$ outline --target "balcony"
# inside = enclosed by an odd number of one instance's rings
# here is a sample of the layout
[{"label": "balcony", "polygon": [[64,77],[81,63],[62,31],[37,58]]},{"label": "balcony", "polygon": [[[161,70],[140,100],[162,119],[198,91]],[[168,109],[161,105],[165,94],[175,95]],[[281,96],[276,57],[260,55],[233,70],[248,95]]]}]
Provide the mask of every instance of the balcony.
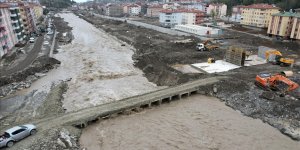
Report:
[{"label": "balcony", "polygon": [[12,23],[18,23],[18,20],[12,20]]},{"label": "balcony", "polygon": [[9,16],[13,17],[17,17],[17,14],[12,14]]},{"label": "balcony", "polygon": [[20,26],[14,26],[13,29],[16,30],[20,29]]},{"label": "balcony", "polygon": [[19,9],[19,7],[11,7],[8,9],[13,10]]}]

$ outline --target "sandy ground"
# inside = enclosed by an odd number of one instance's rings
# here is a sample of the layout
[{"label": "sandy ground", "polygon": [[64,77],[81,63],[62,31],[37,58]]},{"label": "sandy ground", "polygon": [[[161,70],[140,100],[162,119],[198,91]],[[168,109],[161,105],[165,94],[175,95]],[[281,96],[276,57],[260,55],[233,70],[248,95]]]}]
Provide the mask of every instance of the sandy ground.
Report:
[{"label": "sandy ground", "polygon": [[121,46],[122,42],[98,29],[89,23],[79,18],[73,14],[59,14],[74,29],[72,31],[75,38],[72,43],[61,47],[59,53],[53,56],[62,62],[59,68],[52,70],[43,78],[33,84],[29,91],[36,89],[49,91],[51,83],[61,80],[73,79],[69,82],[69,88],[64,96],[63,107],[69,111],[73,111],[88,107],[122,99],[128,97],[144,93],[158,89],[158,88],[155,84],[151,83],[143,76],[143,72],[133,66],[133,62],[132,57],[134,48],[129,46]]},{"label": "sandy ground", "polygon": [[259,120],[246,117],[226,106],[216,98],[201,96],[193,96],[183,100],[174,102],[150,109],[134,114],[127,116],[122,116],[108,120],[102,121],[90,126],[84,130],[80,140],[81,145],[89,150],[110,149],[183,149],[191,150],[192,149],[212,149],[233,150],[237,149],[258,150],[264,150],[268,149],[277,150],[290,149],[288,150],[299,149],[300,143],[292,140],[288,137],[282,134],[277,130]]}]

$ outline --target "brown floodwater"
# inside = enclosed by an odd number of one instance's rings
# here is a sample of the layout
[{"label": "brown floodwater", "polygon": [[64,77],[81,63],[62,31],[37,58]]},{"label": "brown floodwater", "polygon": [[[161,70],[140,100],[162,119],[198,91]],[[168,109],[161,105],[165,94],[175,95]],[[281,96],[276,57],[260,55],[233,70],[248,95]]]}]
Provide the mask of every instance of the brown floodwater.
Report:
[{"label": "brown floodwater", "polygon": [[260,150],[284,150],[288,149],[291,150],[295,149],[299,150],[300,146],[300,142],[294,141],[282,134],[276,129],[267,124],[263,123],[262,121],[244,116],[240,113],[228,107],[217,99],[212,97],[202,96],[197,95],[191,97],[149,109],[146,109],[142,112],[129,115],[124,115],[107,120],[101,121],[89,126],[83,130],[80,140],[81,147],[91,150],[133,150],[137,149],[150,150],[155,150],[159,149],[168,150],[178,149],[191,150],[213,149],[214,150]]}]

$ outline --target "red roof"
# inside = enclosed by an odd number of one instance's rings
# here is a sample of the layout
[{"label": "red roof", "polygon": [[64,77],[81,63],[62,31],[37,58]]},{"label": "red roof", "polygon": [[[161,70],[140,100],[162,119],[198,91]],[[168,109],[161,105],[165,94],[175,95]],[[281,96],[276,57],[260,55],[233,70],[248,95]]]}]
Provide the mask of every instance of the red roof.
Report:
[{"label": "red roof", "polygon": [[159,12],[166,13],[184,13],[182,12],[189,13],[204,13],[204,12],[199,10],[193,9],[166,9]]},{"label": "red roof", "polygon": [[241,7],[243,8],[247,8],[260,9],[279,9],[279,8],[273,5],[265,4],[253,4],[251,5]]}]

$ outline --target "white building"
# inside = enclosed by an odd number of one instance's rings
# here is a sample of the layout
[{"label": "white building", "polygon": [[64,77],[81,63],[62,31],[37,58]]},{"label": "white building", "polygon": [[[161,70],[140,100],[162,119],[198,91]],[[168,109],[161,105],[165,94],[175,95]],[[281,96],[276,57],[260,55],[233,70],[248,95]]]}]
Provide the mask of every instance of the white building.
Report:
[{"label": "white building", "polygon": [[177,10],[162,10],[160,13],[159,17],[159,21],[161,25],[161,26],[168,27],[172,28],[173,27],[176,25],[182,24],[182,15],[181,11]]},{"label": "white building", "polygon": [[218,35],[222,34],[222,30],[214,28],[207,27],[196,25],[175,25],[175,28],[174,29],[185,32],[194,34],[200,36],[211,36]]},{"label": "white building", "polygon": [[179,9],[174,9],[176,10],[164,10],[160,11],[159,20],[161,26],[173,28],[176,25],[185,24],[189,24],[193,25],[197,24],[201,24],[206,13],[198,10]]},{"label": "white building", "polygon": [[199,10],[205,12],[207,11],[207,7],[206,9],[207,4],[203,3],[185,3],[187,4],[182,4],[181,7],[188,9],[194,9]]},{"label": "white building", "polygon": [[124,8],[124,13],[127,14],[134,16],[136,16],[140,14],[141,12],[141,6],[136,4],[132,4],[128,5],[124,6],[123,10]]},{"label": "white building", "polygon": [[218,3],[212,3],[214,4],[209,4],[209,6],[207,8],[206,12],[208,15],[212,15],[212,13],[214,13],[216,18],[220,18],[226,16],[227,10],[227,6],[226,4]]}]

